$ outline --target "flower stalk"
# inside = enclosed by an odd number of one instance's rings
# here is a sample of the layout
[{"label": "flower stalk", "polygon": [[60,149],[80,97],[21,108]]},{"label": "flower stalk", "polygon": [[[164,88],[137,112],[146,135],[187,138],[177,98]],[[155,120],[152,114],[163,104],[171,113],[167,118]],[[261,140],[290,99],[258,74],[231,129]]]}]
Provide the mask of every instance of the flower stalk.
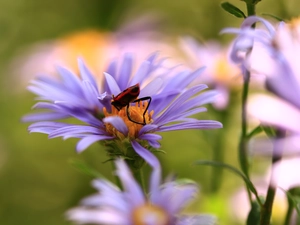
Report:
[{"label": "flower stalk", "polygon": [[[273,204],[276,192],[277,186],[274,182],[271,182],[272,180],[274,181],[274,173],[272,170],[271,175],[271,181],[270,181],[265,202],[261,208],[261,214],[260,221],[260,225],[268,225],[270,224],[272,212]],[[274,164],[281,160],[282,156],[282,147],[284,147],[277,143],[274,147],[272,158],[272,168],[274,168]],[[282,130],[278,130],[276,136],[276,138],[283,138],[285,132]]]},{"label": "flower stalk", "polygon": [[[250,78],[250,71],[249,71],[245,69],[243,76],[243,86],[241,104],[242,104],[241,109],[241,134],[239,144],[239,160],[241,168],[247,178],[249,178],[249,162],[247,152],[248,152],[247,148],[248,144],[247,131],[247,114],[246,110],[247,106],[247,101],[249,88]],[[247,10],[248,17],[254,15],[255,15],[255,5],[254,3],[246,2]],[[248,194],[250,202],[252,202],[250,191],[248,189]],[[253,24],[253,28],[255,28],[254,26]]]},{"label": "flower stalk", "polygon": [[248,143],[247,134],[247,115],[246,110],[248,93],[250,78],[250,72],[246,71],[243,77],[244,77],[243,89],[242,94],[242,103],[241,116],[242,120],[241,125],[241,134],[239,146],[239,159],[241,168],[248,179],[249,177],[249,164],[247,154],[247,141]]},{"label": "flower stalk", "polygon": [[144,193],[146,193],[146,189],[145,184],[144,177],[143,173],[142,168],[136,170],[131,168],[131,171],[136,181],[137,181]]}]

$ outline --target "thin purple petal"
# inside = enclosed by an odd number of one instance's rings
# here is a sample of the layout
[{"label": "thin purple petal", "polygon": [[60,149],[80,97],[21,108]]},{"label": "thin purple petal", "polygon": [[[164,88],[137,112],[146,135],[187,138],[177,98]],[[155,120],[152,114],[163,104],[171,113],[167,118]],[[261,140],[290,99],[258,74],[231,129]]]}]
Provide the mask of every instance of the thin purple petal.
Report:
[{"label": "thin purple petal", "polygon": [[195,129],[214,129],[221,128],[223,127],[221,123],[217,121],[205,120],[196,120],[198,121],[189,122],[185,122],[177,124],[169,125],[160,127],[158,131],[159,132],[172,131],[176,130]]},{"label": "thin purple petal", "polygon": [[80,72],[81,78],[82,76],[82,80],[88,80],[94,87],[97,91],[98,91],[98,90],[95,78],[85,64],[83,60],[84,59],[79,58],[78,60],[78,64]]},{"label": "thin purple petal", "polygon": [[94,135],[90,135],[88,136],[87,136],[83,138],[77,143],[76,150],[79,154],[80,153],[83,151],[92,144],[98,141],[103,140],[109,140],[115,138],[111,136],[104,136]]},{"label": "thin purple petal", "polygon": [[129,80],[130,77],[132,72],[133,60],[133,56],[130,54],[128,53],[124,55],[123,61],[120,70],[119,77],[116,79],[118,79],[118,83],[121,90],[124,90],[129,87],[127,87]]},{"label": "thin purple petal", "polygon": [[107,92],[108,91],[111,94],[118,95],[121,91],[119,87],[119,86],[116,81],[110,74],[106,73],[104,73],[105,77],[105,83],[108,88]]},{"label": "thin purple petal", "polygon": [[107,117],[102,120],[106,123],[110,123],[119,131],[126,136],[128,135],[128,128],[125,123],[123,119],[121,117],[117,116],[109,116],[111,117]]}]

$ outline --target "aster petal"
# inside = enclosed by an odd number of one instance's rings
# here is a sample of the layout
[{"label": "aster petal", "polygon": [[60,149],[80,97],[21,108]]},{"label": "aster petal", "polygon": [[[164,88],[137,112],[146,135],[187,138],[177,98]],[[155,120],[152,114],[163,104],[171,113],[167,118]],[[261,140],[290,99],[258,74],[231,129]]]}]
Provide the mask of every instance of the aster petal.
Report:
[{"label": "aster petal", "polygon": [[153,171],[151,175],[150,187],[149,190],[152,194],[153,195],[153,199],[159,198],[159,186],[161,179],[161,169],[160,164],[157,158],[148,150],[141,146],[138,142],[134,141],[131,142],[131,143],[136,153],[142,157],[153,169]]},{"label": "aster petal", "polygon": [[189,184],[191,185],[178,186],[176,189],[176,193],[175,190],[172,196],[170,196],[170,201],[172,201],[172,204],[169,203],[167,206],[171,214],[175,214],[177,213],[185,207],[187,203],[194,199],[198,191],[198,189],[196,185]]},{"label": "aster petal", "polygon": [[143,140],[147,140],[148,142],[152,147],[157,149],[160,148],[161,144],[160,146],[160,143],[157,141],[162,139],[162,137],[160,135],[152,133],[147,133],[145,134],[141,134],[143,135],[139,136],[139,139]]},{"label": "aster petal", "polygon": [[137,142],[133,140],[131,143],[136,153],[142,157],[153,169],[156,168],[160,167],[160,165],[158,159],[148,150],[143,147]]},{"label": "aster petal", "polygon": [[109,74],[108,73],[104,73],[105,79],[106,82],[105,82],[107,86],[109,93],[114,94],[116,95],[120,93],[121,91],[119,87],[119,86],[114,78]]},{"label": "aster petal", "polygon": [[67,125],[68,125],[70,124],[60,122],[48,121],[44,121],[42,122],[37,122],[30,125],[29,127],[36,127],[40,126],[51,127],[55,128],[55,129],[63,127]]},{"label": "aster petal", "polygon": [[188,108],[192,108],[197,106],[206,104],[211,103],[212,103],[217,99],[215,98],[219,95],[219,91],[212,90],[208,90],[210,91],[207,91],[187,101],[181,106],[183,109]]},{"label": "aster petal", "polygon": [[117,60],[115,59],[111,61],[108,66],[106,70],[106,74],[107,73],[109,74],[116,79],[117,73]]},{"label": "aster petal", "polygon": [[53,130],[53,128],[49,127],[37,127],[33,128],[28,128],[29,132],[32,133],[39,133],[48,134],[52,132]]},{"label": "aster petal", "polygon": [[198,107],[200,108],[195,108],[179,114],[168,118],[168,120],[165,120],[164,123],[166,124],[170,122],[174,122],[185,121],[192,119],[193,121],[197,121],[196,120],[192,118],[188,118],[186,117],[194,115],[198,113],[207,111],[208,110],[204,107]]},{"label": "aster petal", "polygon": [[118,79],[118,83],[120,87],[121,90],[125,90],[127,87],[131,73],[132,73],[133,59],[133,58],[132,54],[127,53],[123,58],[123,61],[121,66],[119,75]]},{"label": "aster petal", "polygon": [[82,224],[87,223],[105,224],[114,225],[121,225],[119,224],[126,225],[130,225],[128,218],[124,217],[124,215],[120,215],[117,210],[111,209],[102,209],[101,211],[96,209],[90,209],[83,207],[79,207],[68,211],[67,214],[68,219],[71,220],[76,221]]},{"label": "aster petal", "polygon": [[139,136],[139,139],[146,140],[154,140],[158,141],[156,140],[161,140],[162,138],[160,135],[152,133],[147,133],[145,134],[141,134],[143,135]]},{"label": "aster petal", "polygon": [[222,128],[222,123],[218,122],[219,121],[205,120],[196,120],[198,121],[188,122],[183,122],[179,124],[168,125],[166,126],[161,126],[158,131],[161,132],[178,130],[193,129],[213,129]]},{"label": "aster petal", "polygon": [[148,74],[149,70],[150,64],[148,61],[144,61],[141,65],[136,73],[131,80],[129,84],[131,84],[128,86],[131,86],[138,83],[141,83],[149,73]]},{"label": "aster petal", "polygon": [[264,123],[273,125],[296,132],[296,133],[300,133],[300,113],[299,109],[288,103],[278,98],[273,97],[264,95],[253,95],[249,102],[248,108],[248,112],[253,116],[257,118]]},{"label": "aster petal", "polygon": [[56,122],[50,121],[44,121],[42,122],[38,122],[31,124],[28,128],[31,134],[33,132],[38,132],[48,134],[55,130],[56,129],[60,128],[66,125],[65,123]]},{"label": "aster petal", "polygon": [[[48,83],[42,83],[39,81],[32,81],[32,84],[36,86],[29,86],[27,89],[32,92],[39,96],[38,100],[56,101],[62,101],[73,102],[74,100],[74,95],[66,90],[63,89],[57,86],[54,86]],[[79,98],[78,101],[81,101]]]},{"label": "aster petal", "polygon": [[86,198],[82,201],[83,206],[84,205],[97,207],[98,206],[106,206],[111,207],[118,210],[124,214],[129,216],[130,210],[129,206],[128,208],[128,203],[126,199],[120,189],[108,181],[103,179],[98,179],[93,181],[93,186],[98,189],[99,193]]},{"label": "aster petal", "polygon": [[88,80],[94,87],[97,91],[98,93],[98,90],[95,78],[85,64],[83,59],[81,58],[78,59],[78,64],[80,72],[80,74],[83,80]]},{"label": "aster petal", "polygon": [[260,17],[256,16],[250,16],[246,18],[243,22],[241,26],[242,28],[249,27],[250,27],[257,22],[261,22],[268,30],[271,35],[273,36],[275,34],[275,30],[272,24],[266,20]]},{"label": "aster petal", "polygon": [[183,93],[171,103],[171,104],[162,114],[155,118],[155,124],[160,125],[165,124],[164,120],[165,121],[168,121],[168,117],[172,115],[177,112],[178,109],[179,111],[183,103],[184,102],[190,98],[198,92],[203,90],[208,87],[207,86],[203,84],[202,84],[191,88]]},{"label": "aster petal", "polygon": [[81,87],[81,83],[77,75],[76,75],[66,68],[59,66],[56,67],[56,68],[59,74],[63,79],[63,82],[66,87],[74,93],[78,94],[79,96],[83,96],[82,90]]},{"label": "aster petal", "polygon": [[98,141],[103,140],[109,140],[115,138],[111,136],[107,136],[101,135],[103,136],[97,135],[90,135],[88,136],[87,136],[83,138],[77,143],[76,150],[79,154],[80,153],[83,151],[92,144]]},{"label": "aster petal", "polygon": [[49,134],[49,138],[54,138],[67,135],[86,134],[91,134],[104,135],[108,135],[105,131],[95,127],[82,125],[68,125],[70,126],[65,126],[57,129],[51,133]]},{"label": "aster petal", "polygon": [[[298,134],[293,134],[289,136],[284,138],[268,139],[259,137],[257,138],[251,139],[253,140],[249,143],[250,147],[250,150],[252,155],[265,156],[269,158],[270,155],[278,156],[283,157],[288,157],[292,158],[294,157],[298,157],[300,152],[300,135]],[[275,148],[274,150],[274,146],[283,146],[283,148]],[[284,148],[284,151],[281,150]]]},{"label": "aster petal", "polygon": [[198,106],[205,104],[213,102],[216,98],[216,97],[219,93],[215,91],[206,91],[206,92],[199,95],[190,99],[182,104],[180,107],[173,109],[174,113],[169,112],[169,114],[163,122],[164,122],[164,124],[171,122],[180,121],[185,118],[192,115],[197,114],[197,113],[206,111],[206,108]]},{"label": "aster petal", "polygon": [[[279,187],[283,189],[284,190],[289,190],[292,188],[299,187],[300,185],[300,177],[299,173],[291,172],[294,171],[299,171],[300,160],[298,156],[295,158],[289,159],[285,159],[279,162],[275,163],[271,170],[274,175],[271,179],[271,184],[275,187]],[[271,174],[271,171],[269,171],[269,174]]]},{"label": "aster petal", "polygon": [[154,118],[162,112],[174,99],[174,98],[181,92],[177,90],[175,91],[167,92],[163,92],[159,94],[152,96],[151,95],[152,100],[150,105],[149,107],[149,111],[153,110],[154,112]]},{"label": "aster petal", "polygon": [[146,60],[147,61],[151,64],[154,64],[155,60],[158,58],[159,54],[159,52],[155,52],[150,55],[149,56]]},{"label": "aster petal", "polygon": [[147,140],[150,146],[156,149],[158,149],[162,146],[161,145],[158,141],[154,140]]},{"label": "aster petal", "polygon": [[30,81],[31,84],[35,84],[35,82],[40,82],[41,84],[45,84],[53,86],[58,88],[63,89],[65,88],[63,84],[59,82],[59,80],[51,78],[52,77],[46,76],[39,76],[34,80]]},{"label": "aster petal", "polygon": [[94,116],[90,110],[86,110],[85,108],[81,108],[75,107],[71,105],[63,103],[59,103],[58,101],[57,105],[59,105],[62,111],[68,112],[69,114],[69,115],[95,127],[103,127],[103,122]]},{"label": "aster petal", "polygon": [[86,101],[88,101],[91,106],[95,106],[99,108],[101,108],[100,102],[99,102],[98,98],[99,94],[97,90],[92,84],[90,81],[86,80],[84,80],[83,82],[84,90],[83,88]]},{"label": "aster petal", "polygon": [[218,223],[218,221],[216,217],[212,215],[205,215],[201,214],[199,215],[188,215],[180,216],[176,222],[176,225],[217,225]]},{"label": "aster petal", "polygon": [[144,126],[143,126],[139,132],[139,135],[141,135],[148,132],[153,131],[154,131],[159,127],[156,125],[152,124],[148,124]]},{"label": "aster petal", "polygon": [[22,117],[22,122],[33,122],[40,121],[55,120],[67,118],[70,117],[67,114],[55,112],[48,112],[44,113],[41,113],[29,114]]},{"label": "aster petal", "polygon": [[[198,192],[198,188],[196,184],[195,183],[185,184],[181,184],[174,181],[173,181],[166,183],[162,186],[160,191],[159,194],[160,196],[155,201],[153,200],[156,204],[167,210],[170,215],[175,215],[188,203],[195,197]],[[153,196],[151,195],[150,194],[151,201]]]},{"label": "aster petal", "polygon": [[169,123],[170,122],[174,122],[184,120],[189,116],[196,114],[200,112],[205,112],[207,108],[198,106],[209,102],[214,100],[216,95],[212,93],[206,92],[198,96],[193,98],[184,103],[178,108],[173,110],[174,113],[170,112],[163,122],[165,124]]},{"label": "aster petal", "polygon": [[204,71],[205,67],[202,67],[198,69],[191,73],[189,71],[185,71],[180,74],[176,75],[176,77],[169,82],[168,85],[172,86],[174,89],[178,89],[181,90],[185,88],[193,81]]},{"label": "aster petal", "polygon": [[109,116],[111,117],[107,117],[102,120],[106,123],[110,123],[119,131],[126,136],[128,135],[128,128],[125,123],[123,119],[121,117],[117,116]]},{"label": "aster petal", "polygon": [[119,177],[125,190],[128,194],[128,201],[130,198],[130,204],[131,204],[133,208],[143,204],[144,202],[145,204],[145,198],[143,192],[140,187],[134,179],[128,167],[124,161],[122,160],[117,160],[116,163],[117,170],[117,174]]},{"label": "aster petal", "polygon": [[274,74],[268,74],[268,77],[266,83],[268,90],[274,93],[284,99],[290,102],[299,108],[300,108],[300,104],[298,96],[300,95],[300,88],[299,90],[300,85],[297,81],[297,78],[291,69],[288,62],[283,58],[279,59],[277,57],[277,60],[273,63],[275,63],[275,67],[273,73]]},{"label": "aster petal", "polygon": [[154,79],[150,82],[141,90],[140,95],[141,97],[146,96],[151,96],[155,94],[157,94],[157,93],[161,88],[163,84],[163,79],[160,77]]},{"label": "aster petal", "polygon": [[46,102],[39,102],[35,104],[32,108],[33,109],[47,109],[55,111],[56,110],[60,108],[56,106],[58,105],[52,103]]}]

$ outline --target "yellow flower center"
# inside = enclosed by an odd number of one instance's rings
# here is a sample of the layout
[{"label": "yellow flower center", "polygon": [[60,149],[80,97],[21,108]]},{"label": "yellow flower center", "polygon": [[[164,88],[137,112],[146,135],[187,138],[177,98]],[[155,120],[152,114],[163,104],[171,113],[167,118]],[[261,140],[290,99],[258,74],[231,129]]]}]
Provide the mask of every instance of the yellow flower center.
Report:
[{"label": "yellow flower center", "polygon": [[[118,116],[122,118],[128,128],[129,132],[128,135],[129,138],[136,138],[138,134],[138,133],[143,126],[144,125],[140,124],[130,121],[127,114],[126,109],[128,107],[123,107],[119,112],[113,105],[112,107],[112,111],[111,113],[107,112],[106,108],[104,106],[103,111],[105,117],[114,116]],[[142,123],[144,122],[144,118],[145,116],[145,120],[146,124],[148,124],[152,122],[152,116],[154,112],[153,109],[149,114],[148,109],[143,117],[144,113],[148,104],[148,102],[144,101],[146,102],[138,102],[134,104],[136,105],[130,105],[129,108],[129,115],[132,120],[137,122]],[[123,134],[116,129],[112,124],[106,122],[105,127],[107,132],[117,137],[122,140],[122,139],[126,138]]]},{"label": "yellow flower center", "polygon": [[215,62],[215,68],[214,73],[215,71],[215,76],[216,80],[223,84],[227,84],[228,85],[232,84],[232,80],[235,75],[238,74],[238,68],[232,65],[226,61],[226,57],[220,56]]},{"label": "yellow flower center", "polygon": [[133,225],[147,225],[151,224],[160,225],[169,225],[170,223],[170,219],[166,211],[162,208],[161,207],[149,204],[144,204],[146,205],[143,205],[134,209],[132,215]]}]

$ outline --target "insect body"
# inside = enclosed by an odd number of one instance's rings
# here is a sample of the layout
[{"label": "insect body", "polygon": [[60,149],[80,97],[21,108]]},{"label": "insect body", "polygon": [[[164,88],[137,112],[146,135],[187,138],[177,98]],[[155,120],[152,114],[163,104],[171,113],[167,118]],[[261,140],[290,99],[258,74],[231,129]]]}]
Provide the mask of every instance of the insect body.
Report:
[{"label": "insect body", "polygon": [[[119,111],[124,107],[126,107],[126,112],[128,119],[132,122],[137,124],[146,125],[145,115],[151,102],[151,98],[150,96],[139,98],[138,97],[140,93],[140,90],[139,83],[129,87],[120,93],[117,96],[113,96],[113,98],[111,104],[112,105]],[[148,104],[146,108],[143,113],[143,123],[136,121],[131,118],[129,113],[129,109],[130,103],[133,103],[143,101],[145,101],[148,100]]]}]

